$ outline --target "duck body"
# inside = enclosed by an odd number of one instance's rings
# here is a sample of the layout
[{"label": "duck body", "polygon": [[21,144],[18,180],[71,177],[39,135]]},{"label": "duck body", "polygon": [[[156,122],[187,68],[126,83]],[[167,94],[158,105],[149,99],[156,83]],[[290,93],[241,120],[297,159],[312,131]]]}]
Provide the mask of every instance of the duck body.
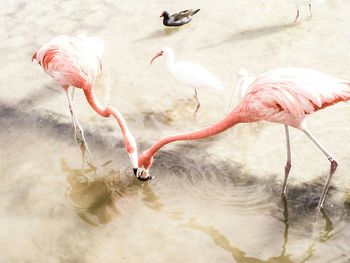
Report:
[{"label": "duck body", "polygon": [[165,11],[164,10],[160,16],[161,17],[163,17],[163,25],[165,26],[172,27],[176,27],[181,26],[188,23],[192,20],[192,16],[196,14],[200,9],[192,10],[194,9],[187,9],[189,10],[184,10],[180,12],[170,15],[169,12]]}]

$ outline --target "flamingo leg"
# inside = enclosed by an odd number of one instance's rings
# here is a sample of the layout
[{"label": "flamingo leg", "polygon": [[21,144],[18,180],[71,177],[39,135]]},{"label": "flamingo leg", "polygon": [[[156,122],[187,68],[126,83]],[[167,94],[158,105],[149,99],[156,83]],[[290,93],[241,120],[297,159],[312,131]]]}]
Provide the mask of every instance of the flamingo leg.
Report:
[{"label": "flamingo leg", "polygon": [[73,86],[71,90],[71,95],[70,95],[72,103],[74,102],[75,90],[75,89]]},{"label": "flamingo leg", "polygon": [[[82,152],[84,161],[86,157],[87,162],[90,164],[90,153],[87,142],[86,142],[83,130],[79,123],[74,110],[72,100],[68,90],[70,88],[66,88],[64,89],[68,99],[69,103],[69,108],[71,115],[75,133],[75,136],[78,143]],[[74,97],[74,92],[75,88],[73,87],[72,93],[72,97]]]},{"label": "flamingo leg", "polygon": [[[78,133],[77,128],[78,125],[80,127],[78,120],[73,109],[73,105],[75,93],[75,89],[73,86],[71,89],[70,99],[67,93],[69,103],[69,107],[72,119],[74,130],[78,144],[80,144],[79,141],[77,133]],[[69,92],[69,86],[66,91]]]},{"label": "flamingo leg", "polygon": [[299,12],[300,14],[299,9],[298,7],[297,12],[294,22],[295,23],[296,23],[299,16]]},{"label": "flamingo leg", "polygon": [[284,237],[284,241],[282,247],[281,256],[285,254],[288,241],[288,237],[289,223],[288,209],[288,205],[287,200],[285,195],[282,195],[283,211],[284,218],[283,223],[285,224]]},{"label": "flamingo leg", "polygon": [[195,115],[197,113],[200,107],[200,102],[199,102],[197,90],[195,88],[195,93],[194,97],[197,103],[197,105],[196,109],[194,113]]},{"label": "flamingo leg", "polygon": [[289,174],[291,167],[291,154],[290,139],[288,125],[285,125],[286,144],[287,148],[287,159],[285,167],[285,175],[282,190],[282,195],[285,195],[286,191],[286,188]]},{"label": "flamingo leg", "polygon": [[303,131],[319,149],[320,149],[330,162],[330,171],[323,188],[319,201],[317,208],[317,213],[315,217],[316,219],[318,215],[320,211],[320,210],[323,206],[326,194],[329,188],[331,179],[338,165],[338,162],[331,155],[317,140],[305,127]]}]

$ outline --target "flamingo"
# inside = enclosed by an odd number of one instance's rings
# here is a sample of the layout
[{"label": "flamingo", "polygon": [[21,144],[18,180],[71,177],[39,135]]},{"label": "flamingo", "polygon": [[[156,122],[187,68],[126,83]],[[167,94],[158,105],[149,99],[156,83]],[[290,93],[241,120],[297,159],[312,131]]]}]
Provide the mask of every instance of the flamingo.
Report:
[{"label": "flamingo", "polygon": [[168,69],[174,78],[180,83],[186,86],[193,88],[195,93],[194,97],[197,103],[195,112],[196,114],[200,106],[197,89],[202,88],[206,88],[223,89],[222,83],[202,66],[193,62],[185,61],[174,63],[174,53],[170,47],[164,47],[151,59],[150,66],[157,57],[164,56],[166,60],[166,64]]},{"label": "flamingo", "polygon": [[94,83],[96,79],[101,73],[102,68],[101,59],[104,49],[104,43],[98,37],[87,37],[83,35],[76,37],[62,35],[54,38],[39,48],[37,52],[33,55],[32,60],[36,59],[45,72],[51,76],[59,85],[63,87],[68,99],[70,112],[71,114],[76,138],[81,148],[86,148],[89,153],[83,130],[80,125],[77,118],[73,107],[71,95],[68,93],[71,86],[74,93],[75,88],[82,89],[89,104],[100,116],[105,117],[113,116],[119,125],[123,135],[126,150],[129,156],[134,169],[137,167],[137,149],[136,142],[132,134],[128,128],[122,114],[115,108],[111,106],[102,106],[98,100],[94,92]]},{"label": "flamingo", "polygon": [[188,23],[192,20],[192,16],[196,14],[201,9],[192,10],[194,9],[187,9],[189,10],[184,10],[180,12],[170,15],[167,11],[163,11],[160,17],[163,17],[163,24],[164,26],[175,27],[181,26]]},{"label": "flamingo", "polygon": [[285,195],[287,182],[291,166],[291,154],[289,132],[289,126],[297,129],[303,132],[322,152],[330,162],[330,170],[323,188],[317,207],[317,216],[322,206],[333,175],[339,163],[312,134],[308,129],[306,123],[306,118],[314,112],[325,108],[339,102],[350,100],[350,81],[343,80],[335,78],[311,69],[297,68],[282,68],[270,71],[257,77],[248,84],[248,88],[241,84],[238,88],[244,88],[241,100],[237,106],[221,120],[214,124],[206,128],[176,134],[163,138],[155,143],[148,149],[139,156],[138,163],[139,167],[136,171],[135,175],[142,180],[152,179],[149,170],[152,164],[154,155],[164,146],[172,142],[179,141],[197,140],[216,135],[240,123],[248,123],[260,121],[266,121],[283,124],[285,128],[285,132],[287,148],[287,159],[285,167],[285,175],[282,190],[282,195]]}]

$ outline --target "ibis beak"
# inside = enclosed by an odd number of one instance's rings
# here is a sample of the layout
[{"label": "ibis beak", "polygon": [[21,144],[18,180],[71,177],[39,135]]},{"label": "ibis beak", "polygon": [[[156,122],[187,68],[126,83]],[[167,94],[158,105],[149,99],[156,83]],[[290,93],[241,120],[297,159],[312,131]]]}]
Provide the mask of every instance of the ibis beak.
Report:
[{"label": "ibis beak", "polygon": [[150,62],[150,66],[151,66],[153,61],[158,57],[164,55],[162,54],[164,53],[160,52],[158,53],[152,58]]}]

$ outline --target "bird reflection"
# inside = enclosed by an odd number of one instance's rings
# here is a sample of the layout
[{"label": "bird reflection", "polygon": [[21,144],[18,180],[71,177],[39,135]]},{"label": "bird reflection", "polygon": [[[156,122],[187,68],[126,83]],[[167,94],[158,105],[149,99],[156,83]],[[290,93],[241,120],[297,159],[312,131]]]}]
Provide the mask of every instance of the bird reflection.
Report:
[{"label": "bird reflection", "polygon": [[169,36],[176,33],[180,31],[180,28],[164,28],[164,35]]},{"label": "bird reflection", "polygon": [[[96,176],[92,179],[86,177],[91,173],[95,173],[96,169],[92,168],[86,169],[74,169],[70,168],[65,160],[61,160],[61,166],[63,171],[68,174],[67,179],[69,186],[67,190],[67,196],[71,201],[76,210],[79,217],[85,222],[91,225],[96,226],[108,223],[118,216],[125,208],[128,202],[128,198],[132,193],[133,187],[128,180],[123,179],[119,172],[110,169],[104,176]],[[108,161],[105,165],[109,163]]]},{"label": "bird reflection", "polygon": [[[145,184],[143,187],[143,193],[144,197],[143,200],[148,207],[159,212],[162,212],[169,215],[169,218],[178,223],[178,226],[198,231],[212,239],[216,245],[230,253],[236,262],[241,263],[255,263],[294,262],[287,253],[288,236],[290,225],[289,226],[288,205],[285,195],[282,196],[283,212],[283,218],[284,228],[283,241],[280,255],[263,260],[259,259],[259,258],[247,256],[247,253],[238,247],[233,245],[225,235],[212,226],[205,225],[200,223],[195,218],[185,219],[181,212],[176,212],[166,211],[164,207],[165,207],[149,185]],[[329,239],[330,235],[334,228],[332,222],[324,210],[325,209],[320,209],[325,222],[324,230],[320,232],[316,238],[313,238],[305,253],[305,258],[300,262],[307,262],[307,260],[313,256],[314,247],[320,242],[325,242]]]}]

